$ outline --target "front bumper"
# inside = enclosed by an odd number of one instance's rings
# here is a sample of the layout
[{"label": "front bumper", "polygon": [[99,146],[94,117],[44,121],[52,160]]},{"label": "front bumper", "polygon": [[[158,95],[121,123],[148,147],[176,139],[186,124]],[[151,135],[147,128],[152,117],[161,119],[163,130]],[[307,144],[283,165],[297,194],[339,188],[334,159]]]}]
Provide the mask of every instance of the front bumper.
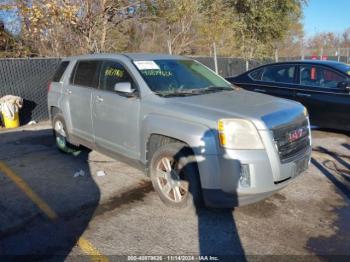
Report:
[{"label": "front bumper", "polygon": [[[244,205],[256,202],[269,196],[286,186],[304,171],[309,166],[311,155],[311,146],[288,163],[280,163],[277,152],[273,147],[265,146],[265,150],[226,150],[220,155],[212,155],[202,156],[206,161],[198,161],[198,165],[202,184],[204,201],[207,206],[216,207],[223,207],[227,208]],[[241,174],[241,165],[246,165],[249,167],[250,179],[250,187],[242,187],[239,181]]]}]

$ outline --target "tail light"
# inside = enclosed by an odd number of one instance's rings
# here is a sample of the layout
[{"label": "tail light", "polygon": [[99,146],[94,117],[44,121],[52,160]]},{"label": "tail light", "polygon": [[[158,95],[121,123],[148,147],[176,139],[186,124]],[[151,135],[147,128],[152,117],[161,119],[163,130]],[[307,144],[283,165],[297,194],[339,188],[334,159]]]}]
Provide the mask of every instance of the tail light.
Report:
[{"label": "tail light", "polygon": [[52,83],[50,81],[48,84],[47,91],[50,92]]}]

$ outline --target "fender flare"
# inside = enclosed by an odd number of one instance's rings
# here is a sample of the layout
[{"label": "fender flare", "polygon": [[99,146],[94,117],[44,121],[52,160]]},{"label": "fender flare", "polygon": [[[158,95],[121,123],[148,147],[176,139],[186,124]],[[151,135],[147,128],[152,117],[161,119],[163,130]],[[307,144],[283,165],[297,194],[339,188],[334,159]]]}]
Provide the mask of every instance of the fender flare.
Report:
[{"label": "fender flare", "polygon": [[217,139],[217,131],[201,124],[180,119],[156,114],[150,114],[144,118],[141,127],[141,146],[140,144],[141,160],[143,163],[147,163],[146,155],[148,142],[152,134],[162,135],[182,141],[189,145],[192,149],[196,157],[197,156],[209,154],[218,154]]}]

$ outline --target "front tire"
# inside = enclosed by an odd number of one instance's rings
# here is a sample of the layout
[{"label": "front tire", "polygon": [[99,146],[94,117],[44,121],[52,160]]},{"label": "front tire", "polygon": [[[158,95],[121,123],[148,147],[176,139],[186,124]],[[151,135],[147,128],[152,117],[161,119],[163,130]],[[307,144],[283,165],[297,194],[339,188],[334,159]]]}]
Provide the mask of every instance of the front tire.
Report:
[{"label": "front tire", "polygon": [[60,114],[56,114],[53,118],[53,128],[56,144],[56,145],[60,151],[67,154],[71,154],[75,156],[78,156],[81,152],[80,148],[70,143],[69,142],[68,138],[68,134],[65,122],[63,116]]},{"label": "front tire", "polygon": [[194,155],[191,149],[185,144],[176,142],[162,146],[154,153],[150,162],[150,175],[154,189],[158,194],[163,203],[168,206],[176,208],[183,208],[191,206],[198,207],[202,205],[202,193],[198,170]]}]

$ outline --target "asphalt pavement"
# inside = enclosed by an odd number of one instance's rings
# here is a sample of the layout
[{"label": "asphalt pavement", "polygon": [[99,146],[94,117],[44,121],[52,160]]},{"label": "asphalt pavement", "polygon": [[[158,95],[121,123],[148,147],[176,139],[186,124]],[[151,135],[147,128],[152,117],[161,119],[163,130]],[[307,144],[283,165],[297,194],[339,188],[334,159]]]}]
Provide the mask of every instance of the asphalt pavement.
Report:
[{"label": "asphalt pavement", "polygon": [[[165,207],[154,192],[149,179],[140,172],[132,167],[107,157],[94,151],[84,153],[77,157],[60,153],[56,148],[49,123],[46,122],[9,131],[0,130],[0,260],[8,255],[30,255],[33,260],[66,261],[101,261],[136,260],[140,258],[155,260],[161,256],[164,260],[197,259],[199,255],[211,260],[219,259],[230,261],[234,258],[252,260],[259,258],[270,260],[287,254],[287,258],[319,261],[327,259],[326,255],[350,255],[350,139],[349,134],[326,130],[314,130],[312,162],[310,168],[287,187],[266,200],[250,205],[229,210],[209,209],[196,209],[178,210]],[[104,171],[105,176],[98,176],[97,171]]]}]

